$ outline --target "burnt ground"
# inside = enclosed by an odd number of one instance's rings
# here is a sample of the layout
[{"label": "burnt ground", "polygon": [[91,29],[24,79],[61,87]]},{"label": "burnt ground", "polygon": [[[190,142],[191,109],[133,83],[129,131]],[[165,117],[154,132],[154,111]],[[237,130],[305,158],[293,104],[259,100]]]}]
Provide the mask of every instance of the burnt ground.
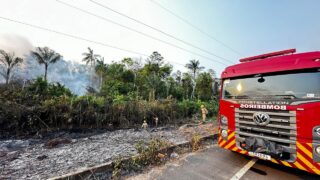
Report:
[{"label": "burnt ground", "polygon": [[216,133],[217,129],[213,122],[202,125],[184,125],[180,127],[168,127],[152,128],[147,130],[135,129],[128,129],[104,132],[100,130],[96,132],[95,131],[87,132],[56,132],[42,138],[14,139],[0,140],[0,179],[44,179],[61,175],[97,165],[109,162],[120,156],[124,157],[131,156],[136,154],[135,144],[141,141],[147,142],[153,137],[165,139],[173,144],[183,143],[190,140],[194,134],[207,135]]}]

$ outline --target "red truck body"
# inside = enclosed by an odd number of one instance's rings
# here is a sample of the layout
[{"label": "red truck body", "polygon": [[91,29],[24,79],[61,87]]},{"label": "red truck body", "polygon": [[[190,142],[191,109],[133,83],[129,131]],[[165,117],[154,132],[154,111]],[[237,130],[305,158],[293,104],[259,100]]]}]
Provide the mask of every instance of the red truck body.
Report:
[{"label": "red truck body", "polygon": [[[220,147],[248,155],[271,161],[275,163],[315,173],[320,175],[320,85],[320,52],[311,52],[294,54],[295,49],[288,50],[265,54],[257,56],[241,59],[239,64],[233,65],[226,68],[221,75],[222,81],[220,100],[219,122],[220,126],[218,143]],[[288,81],[293,82],[294,77],[300,77],[311,77],[308,79],[297,79],[294,83],[302,83],[302,86],[309,86],[308,83],[312,83],[313,91],[309,93],[300,92],[295,94],[294,90],[290,89],[279,94],[272,93],[273,85],[275,90],[282,89],[281,84],[272,84],[270,88],[263,86],[264,82],[269,82],[277,78],[284,78],[288,77]],[[256,78],[258,82],[256,84],[261,87],[254,91],[255,87],[250,85],[251,81],[255,83]],[[267,92],[268,96],[261,95],[259,98],[253,95],[259,95],[265,92]],[[290,87],[297,87],[288,82],[282,84],[289,83]]]}]

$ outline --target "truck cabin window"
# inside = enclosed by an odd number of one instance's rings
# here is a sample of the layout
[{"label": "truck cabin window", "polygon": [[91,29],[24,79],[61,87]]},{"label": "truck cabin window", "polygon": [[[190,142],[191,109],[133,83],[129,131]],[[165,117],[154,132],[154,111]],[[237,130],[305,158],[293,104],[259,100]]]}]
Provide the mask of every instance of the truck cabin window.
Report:
[{"label": "truck cabin window", "polygon": [[226,79],[223,82],[223,99],[320,99],[320,73],[318,69],[313,71],[284,74],[266,75],[260,74],[255,76],[242,78]]}]

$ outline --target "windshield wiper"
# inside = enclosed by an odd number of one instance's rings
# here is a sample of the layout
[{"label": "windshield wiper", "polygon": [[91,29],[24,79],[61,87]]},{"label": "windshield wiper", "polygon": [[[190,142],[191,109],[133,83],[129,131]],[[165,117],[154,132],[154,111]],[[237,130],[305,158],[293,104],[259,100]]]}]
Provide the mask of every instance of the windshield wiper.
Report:
[{"label": "windshield wiper", "polygon": [[235,96],[237,95],[230,95],[225,97],[228,97],[226,98],[240,99],[247,99],[250,97],[246,95]]},{"label": "windshield wiper", "polygon": [[248,99],[250,97],[247,95],[241,95],[237,96],[234,96],[235,99]]},{"label": "windshield wiper", "polygon": [[279,97],[283,97],[283,99],[296,99],[297,97],[295,95],[291,94],[281,94],[283,95],[279,94],[281,95],[273,95]]}]

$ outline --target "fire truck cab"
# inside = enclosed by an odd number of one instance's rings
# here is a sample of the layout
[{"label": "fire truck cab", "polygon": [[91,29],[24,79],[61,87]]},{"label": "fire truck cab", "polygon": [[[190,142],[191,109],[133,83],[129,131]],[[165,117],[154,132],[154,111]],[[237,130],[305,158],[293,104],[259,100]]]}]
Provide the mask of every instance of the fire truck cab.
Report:
[{"label": "fire truck cab", "polygon": [[281,51],[240,59],[240,63],[227,67],[221,74],[222,82],[220,94],[219,127],[219,138],[218,143],[220,147],[258,158],[271,161],[275,163],[315,173],[320,175],[320,52],[295,53],[295,49]]}]

